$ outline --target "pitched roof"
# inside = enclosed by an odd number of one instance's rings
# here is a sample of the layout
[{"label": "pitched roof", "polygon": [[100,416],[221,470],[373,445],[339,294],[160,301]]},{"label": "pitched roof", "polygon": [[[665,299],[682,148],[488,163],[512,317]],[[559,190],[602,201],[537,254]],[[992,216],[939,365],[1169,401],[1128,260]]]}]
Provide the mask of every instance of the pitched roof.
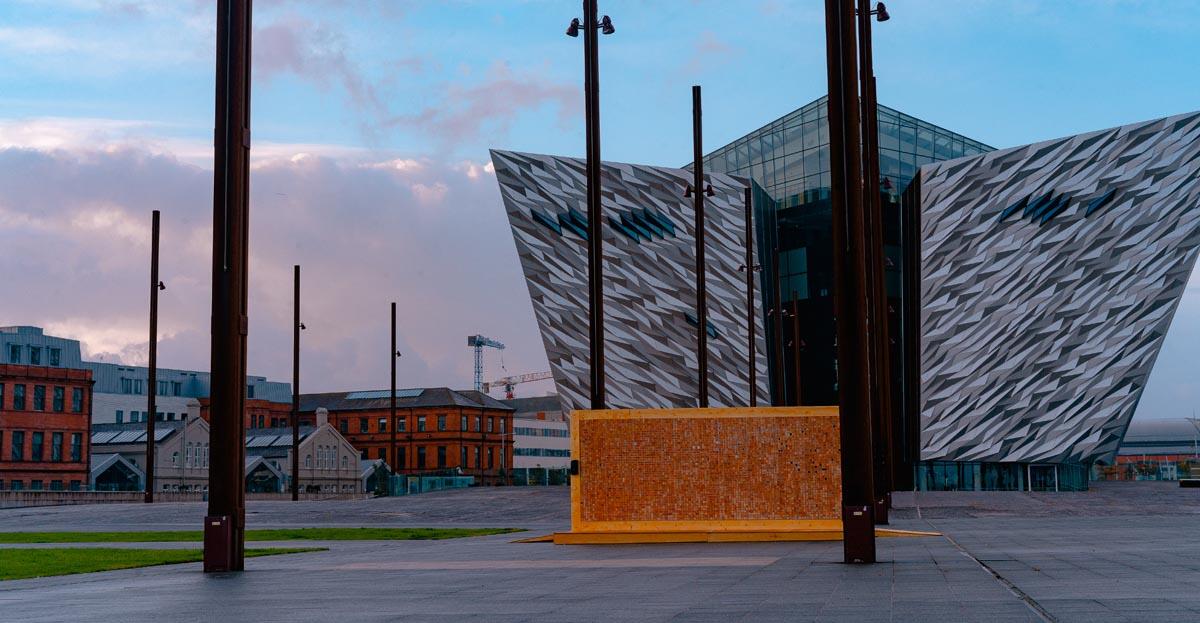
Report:
[{"label": "pitched roof", "polygon": [[[402,409],[452,407],[480,409],[481,408],[511,411],[511,407],[482,393],[471,390],[458,391],[440,386],[440,388],[420,388],[397,390],[397,407]],[[304,394],[300,395],[300,412],[310,413],[321,407],[334,411],[379,410],[390,408],[389,390],[365,391]]]},{"label": "pitched roof", "polygon": [[518,416],[527,413],[550,412],[563,412],[563,408],[561,400],[558,395],[551,395],[547,396],[541,396],[509,399],[502,402],[515,410]]}]

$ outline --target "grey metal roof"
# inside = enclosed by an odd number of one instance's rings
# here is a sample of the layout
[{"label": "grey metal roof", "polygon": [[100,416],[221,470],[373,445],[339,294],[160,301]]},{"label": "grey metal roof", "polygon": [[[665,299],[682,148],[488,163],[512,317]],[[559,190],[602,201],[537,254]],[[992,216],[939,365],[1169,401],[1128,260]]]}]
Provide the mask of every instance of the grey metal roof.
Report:
[{"label": "grey metal roof", "polygon": [[515,410],[517,415],[528,414],[532,414],[540,412],[561,412],[563,409],[560,398],[557,395],[541,396],[509,399],[502,402]]},{"label": "grey metal roof", "polygon": [[1118,450],[1119,456],[1133,456],[1145,454],[1200,454],[1200,421],[1184,418],[1132,420]]},{"label": "grey metal roof", "polygon": [[[511,411],[511,407],[482,393],[471,390],[453,390],[443,387],[438,388],[423,388],[419,395],[413,396],[416,388],[397,391],[397,407],[402,409],[450,407],[478,409],[482,408]],[[372,391],[368,395],[381,397],[373,398],[353,398],[354,395],[362,395],[368,393],[363,391],[304,394],[300,396],[300,412],[310,413],[322,407],[332,411],[376,410],[389,408],[391,402],[386,389],[380,393]]]}]

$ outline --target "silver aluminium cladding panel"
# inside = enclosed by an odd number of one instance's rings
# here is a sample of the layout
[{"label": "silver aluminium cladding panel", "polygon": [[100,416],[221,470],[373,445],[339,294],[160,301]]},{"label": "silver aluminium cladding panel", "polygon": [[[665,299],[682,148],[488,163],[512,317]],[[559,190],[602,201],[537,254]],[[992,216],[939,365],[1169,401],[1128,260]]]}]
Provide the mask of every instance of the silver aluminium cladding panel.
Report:
[{"label": "silver aluminium cladding panel", "polygon": [[921,458],[925,460],[1055,462],[1110,461],[1133,414],[1195,262],[1200,234],[1200,113],[1193,113],[923,166],[920,171],[921,239],[920,390]]},{"label": "silver aluminium cladding panel", "polygon": [[[602,166],[605,343],[607,404],[613,408],[694,407],[698,397],[694,210],[684,191],[693,177],[688,170],[604,162]],[[558,392],[566,409],[587,409],[590,405],[585,168],[582,159],[492,150],[492,161]],[[708,177],[716,195],[706,198],[706,281],[708,296],[709,393],[711,406],[741,406],[748,403],[749,389],[745,274],[739,270],[745,258],[744,180],[715,172]],[[769,403],[766,346],[760,320],[756,352],[758,397]],[[755,313],[761,319],[761,308],[756,284]]]}]

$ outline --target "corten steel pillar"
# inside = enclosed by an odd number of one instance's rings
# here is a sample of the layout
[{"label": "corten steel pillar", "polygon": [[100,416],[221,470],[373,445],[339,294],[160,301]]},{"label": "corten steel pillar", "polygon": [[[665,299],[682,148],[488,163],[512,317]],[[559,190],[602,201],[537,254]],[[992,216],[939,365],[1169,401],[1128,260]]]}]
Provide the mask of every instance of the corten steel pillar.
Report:
[{"label": "corten steel pillar", "polygon": [[854,12],[853,0],[826,0],[828,83],[828,120],[830,132],[831,194],[835,308],[837,347],[842,476],[844,562],[849,563],[871,563],[875,561],[875,537],[874,533],[871,422],[867,392],[870,386],[867,346],[865,232],[862,205],[862,174],[859,145],[859,123]]},{"label": "corten steel pillar", "polygon": [[248,226],[248,200],[250,129],[251,0],[217,0],[215,149],[212,276],[211,396],[210,436],[211,446],[208,511],[204,532],[204,571],[241,571],[244,567],[244,413],[246,389]]},{"label": "corten steel pillar", "polygon": [[157,345],[158,296],[160,283],[159,271],[160,210],[153,210],[152,216],[151,264],[150,277],[149,354],[148,368],[146,444],[144,503],[153,503],[155,483],[155,435],[157,376],[156,360]]},{"label": "corten steel pillar", "polygon": [[800,323],[798,311],[798,293],[792,289],[791,311],[792,323],[792,344],[793,348],[792,357],[794,368],[794,373],[795,391],[793,397],[794,406],[802,406],[802,384],[801,351],[802,341],[800,337]]},{"label": "corten steel pillar", "polygon": [[300,265],[294,265],[294,312],[293,335],[293,396],[291,417],[292,437],[291,480],[291,492],[293,501],[298,501],[299,487],[299,392],[299,348],[301,324],[300,317]]},{"label": "corten steel pillar", "polygon": [[753,254],[752,187],[748,186],[744,193],[746,252],[745,263],[746,275],[747,301],[748,345],[749,406],[753,407],[757,406],[756,336],[754,297],[754,276],[756,269]]},{"label": "corten steel pillar", "polygon": [[693,176],[693,189],[696,247],[697,330],[698,378],[698,407],[703,408],[708,407],[708,384],[707,309],[705,271],[705,197],[707,193],[704,182],[703,163],[701,89],[700,85],[693,85],[692,90],[693,140],[694,153]]},{"label": "corten steel pillar", "polygon": [[888,304],[885,275],[884,228],[885,217],[880,196],[880,184],[877,107],[873,69],[871,29],[872,13],[870,0],[858,0],[858,19],[860,74],[860,88],[862,96],[863,209],[866,216],[869,307],[871,390],[874,476],[875,518],[876,524],[887,524],[893,482],[891,429],[892,405],[892,370],[889,339]]},{"label": "corten steel pillar", "polygon": [[[391,366],[389,431],[390,429],[390,450],[391,464],[394,466],[398,464],[398,450],[396,425],[397,411],[396,384],[396,362],[397,358],[396,339],[396,302],[391,302],[391,347],[390,356]],[[390,493],[390,482],[389,484],[389,495]]]},{"label": "corten steel pillar", "polygon": [[775,376],[778,390],[774,397],[774,406],[783,406],[788,404],[788,394],[786,386],[786,365],[784,351],[783,326],[782,322],[783,310],[781,297],[782,297],[779,273],[779,251],[775,247],[772,251],[772,273],[774,285],[773,291],[774,299],[771,311],[774,326],[776,362],[777,362]]}]

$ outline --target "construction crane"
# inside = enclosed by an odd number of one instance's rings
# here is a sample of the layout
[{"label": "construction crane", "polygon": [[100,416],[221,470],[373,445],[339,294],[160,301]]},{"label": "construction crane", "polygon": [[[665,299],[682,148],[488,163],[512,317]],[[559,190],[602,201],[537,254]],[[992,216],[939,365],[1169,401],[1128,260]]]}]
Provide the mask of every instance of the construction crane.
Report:
[{"label": "construction crane", "polygon": [[514,399],[514,386],[521,383],[543,380],[552,378],[552,373],[548,371],[544,371],[506,377],[482,384],[482,391],[486,393],[491,391],[492,388],[503,386],[505,393],[505,399]]},{"label": "construction crane", "polygon": [[490,347],[499,350],[505,349],[505,345],[498,341],[478,334],[467,337],[467,345],[474,348],[474,389],[477,391],[483,391],[483,347]]}]

